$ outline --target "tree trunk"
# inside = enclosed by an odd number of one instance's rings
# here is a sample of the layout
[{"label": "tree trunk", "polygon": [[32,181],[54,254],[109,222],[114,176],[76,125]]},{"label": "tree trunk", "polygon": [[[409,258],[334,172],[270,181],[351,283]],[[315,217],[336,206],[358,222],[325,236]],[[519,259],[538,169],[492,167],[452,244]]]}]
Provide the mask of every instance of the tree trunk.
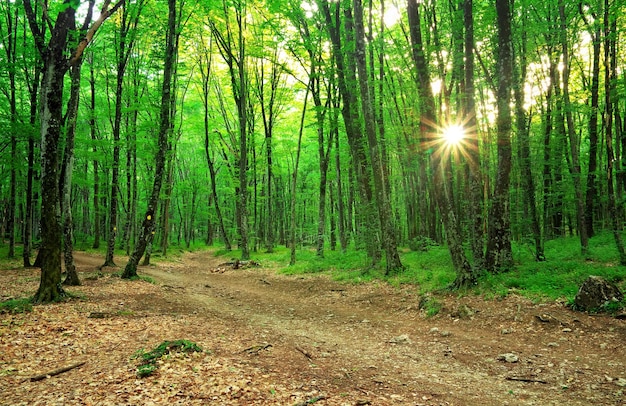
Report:
[{"label": "tree trunk", "polygon": [[498,35],[498,75],[497,104],[498,110],[497,119],[498,162],[495,187],[492,196],[492,205],[489,212],[486,268],[493,272],[499,272],[509,270],[513,264],[511,245],[510,212],[510,199],[509,194],[511,163],[511,111],[510,106],[512,82],[512,48],[511,25],[511,11],[509,7],[509,0],[496,0],[496,4]]},{"label": "tree trunk", "polygon": [[334,61],[337,71],[337,82],[342,101],[342,106],[341,110],[345,126],[358,188],[360,203],[356,211],[356,229],[357,243],[360,239],[364,243],[373,266],[379,264],[381,257],[381,250],[379,244],[379,220],[374,207],[374,199],[371,178],[371,170],[368,165],[362,133],[362,123],[358,111],[358,84],[356,76],[356,68],[346,56],[347,51],[353,43],[353,21],[352,13],[349,7],[344,10],[345,20],[346,43],[351,45],[343,45],[340,33],[339,3],[333,3],[334,8],[332,16],[328,2],[317,2],[324,15],[332,45]]},{"label": "tree trunk", "polygon": [[291,266],[295,265],[296,261],[296,204],[297,178],[302,142],[302,137],[304,129],[304,123],[306,112],[309,92],[312,80],[310,79],[305,95],[300,122],[300,126],[298,136],[298,141],[296,153],[296,158],[294,164],[294,170],[292,176],[292,183],[291,188],[292,190],[290,204],[290,261],[289,265]]},{"label": "tree trunk", "polygon": [[614,61],[611,51],[615,51],[615,47],[611,43],[615,41],[616,31],[613,30],[614,26],[611,20],[616,18],[611,12],[611,4],[609,0],[605,0],[604,5],[604,49],[605,71],[605,136],[607,160],[607,187],[608,209],[611,222],[612,230],[621,265],[626,265],[626,253],[621,235],[622,229],[619,219],[615,194],[615,183],[614,168],[615,158],[613,142],[614,127],[614,105],[613,97],[616,93],[614,88],[615,84],[612,75],[613,68],[610,63]]},{"label": "tree trunk", "polygon": [[[591,97],[589,118],[588,122],[589,142],[589,157],[587,171],[587,181],[585,201],[585,222],[587,234],[589,238],[593,237],[595,233],[594,226],[594,220],[597,216],[597,206],[596,202],[598,198],[597,183],[598,136],[599,85],[600,71],[601,38],[602,32],[601,23],[597,17],[600,13],[594,16],[593,22],[587,24],[593,43],[592,69],[591,88]],[[601,2],[598,0],[598,7],[601,8]]]},{"label": "tree trunk", "polygon": [[384,168],[380,141],[377,136],[376,131],[377,127],[373,107],[365,57],[365,33],[363,21],[363,8],[361,0],[354,0],[353,4],[355,20],[355,28],[356,48],[354,56],[358,72],[359,84],[361,96],[361,105],[365,122],[365,127],[369,149],[370,162],[371,162],[379,216],[380,231],[386,258],[386,275],[398,272],[405,268],[401,262],[397,248],[396,231],[393,222],[390,194]]},{"label": "tree trunk", "polygon": [[[97,158],[94,158],[93,163],[93,189],[94,193],[93,197],[94,213],[94,241],[92,247],[94,249],[99,249],[100,245],[101,230],[100,227],[101,220],[100,199],[100,191],[99,164]],[[97,147],[95,141],[99,138],[97,137],[96,118],[96,101],[95,78],[93,59],[92,55],[90,66],[90,77],[89,81],[90,85],[90,104],[89,121],[90,133],[93,144],[92,153],[97,157]]]},{"label": "tree trunk", "polygon": [[63,285],[77,286],[81,284],[74,264],[73,253],[73,223],[71,201],[72,179],[74,159],[74,145],[80,90],[81,69],[82,59],[71,68],[71,89],[66,121],[66,131],[65,150],[61,172],[61,177],[62,187],[60,187],[62,194],[61,206],[63,214],[63,249],[66,275]]},{"label": "tree trunk", "polygon": [[[441,152],[436,151],[430,154],[430,165],[434,178],[434,184],[438,185],[434,192],[434,197],[446,229],[448,247],[456,273],[456,278],[453,284],[454,288],[459,288],[469,286],[475,283],[476,276],[467,258],[462,246],[462,239],[457,220],[456,214],[453,210],[447,184],[444,181]],[[420,25],[420,19],[419,6],[416,0],[408,0],[407,10],[411,40],[413,61],[417,74],[417,87],[420,98],[423,102],[420,114],[421,148],[425,150],[425,146],[439,141],[427,138],[427,134],[432,132],[427,126],[437,127],[434,98],[432,92],[430,76],[424,50]],[[419,151],[423,153],[427,151]]]},{"label": "tree trunk", "polygon": [[518,143],[518,150],[520,165],[520,169],[524,194],[524,203],[528,209],[530,226],[535,246],[535,261],[545,261],[545,257],[540,223],[537,208],[534,177],[531,166],[530,137],[530,120],[527,120],[526,113],[523,105],[525,96],[524,85],[527,79],[526,70],[526,32],[522,30],[522,44],[519,51],[518,60],[519,69],[515,73],[513,77],[513,84],[515,100],[515,106],[516,124]]},{"label": "tree trunk", "polygon": [[569,54],[569,47],[566,36],[568,23],[566,19],[565,10],[565,6],[563,0],[559,0],[559,4],[560,28],[559,33],[562,50],[563,66],[563,104],[567,126],[567,135],[570,147],[571,161],[569,168],[574,186],[578,234],[580,238],[581,250],[583,256],[587,255],[588,249],[588,237],[585,216],[585,203],[582,188],[580,157],[580,142],[577,135],[572,114],[573,107],[569,95],[569,67],[570,63]]},{"label": "tree trunk", "polygon": [[161,189],[165,172],[166,155],[169,147],[169,139],[172,129],[172,92],[176,92],[172,87],[174,68],[177,57],[177,40],[178,32],[176,0],[168,0],[168,24],[166,32],[166,42],[161,99],[159,132],[157,153],[155,159],[155,168],[154,181],[147,208],[136,244],[122,275],[122,278],[132,278],[137,276],[137,268],[139,260],[143,255],[155,229],[155,217]]},{"label": "tree trunk", "polygon": [[467,122],[466,134],[468,145],[468,155],[470,207],[469,211],[471,226],[470,234],[472,255],[476,269],[483,269],[485,263],[484,242],[484,216],[483,212],[484,206],[482,174],[480,148],[478,137],[478,125],[476,117],[474,74],[474,35],[473,0],[463,0],[463,8],[465,35],[464,40],[465,77],[464,106],[464,118]]}]

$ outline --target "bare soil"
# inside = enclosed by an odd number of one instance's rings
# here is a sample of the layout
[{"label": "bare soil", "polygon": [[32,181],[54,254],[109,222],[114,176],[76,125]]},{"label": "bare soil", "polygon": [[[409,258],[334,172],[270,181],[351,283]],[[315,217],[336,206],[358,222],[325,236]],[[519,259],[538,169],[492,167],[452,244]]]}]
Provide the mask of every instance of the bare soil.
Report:
[{"label": "bare soil", "polygon": [[[188,253],[179,260],[141,268],[138,273],[155,279],[156,285],[143,281],[125,281],[111,275],[120,269],[108,268],[99,274],[96,269],[104,258],[77,252],[76,260],[84,285],[68,290],[83,297],[62,303],[36,307],[28,314],[0,314],[0,405],[201,405],[564,405],[626,405],[626,321],[605,316],[573,312],[560,303],[534,303],[513,293],[503,300],[489,300],[476,296],[437,295],[443,307],[437,316],[427,318],[415,286],[393,287],[381,282],[356,285],[336,282],[324,275],[286,276],[262,267],[233,270],[210,252]],[[159,360],[157,372],[147,378],[137,378],[137,350],[150,350],[165,340],[193,340],[205,350],[201,353],[171,355]],[[38,284],[39,270],[0,270],[0,300],[33,294]],[[40,381],[30,382],[32,376],[83,361],[84,365]]]}]

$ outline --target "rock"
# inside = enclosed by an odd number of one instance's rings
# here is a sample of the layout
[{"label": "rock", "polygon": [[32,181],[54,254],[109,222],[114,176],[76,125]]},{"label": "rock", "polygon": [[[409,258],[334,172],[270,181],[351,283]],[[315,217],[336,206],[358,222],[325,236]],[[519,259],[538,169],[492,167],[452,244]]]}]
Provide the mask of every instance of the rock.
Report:
[{"label": "rock", "polygon": [[472,319],[476,311],[471,308],[467,305],[466,304],[462,304],[458,306],[458,307],[452,314],[451,312],[451,317],[461,319]]},{"label": "rock", "polygon": [[502,354],[498,355],[497,360],[502,361],[509,363],[515,363],[519,361],[519,357],[514,354],[510,353],[504,353],[506,354]]},{"label": "rock", "polygon": [[411,344],[412,342],[408,336],[407,334],[404,334],[393,338],[389,340],[389,343],[398,344]]},{"label": "rock", "polygon": [[618,378],[615,382],[615,384],[621,387],[626,387],[626,379],[622,378]]},{"label": "rock", "polygon": [[598,276],[589,276],[583,283],[579,289],[574,301],[575,308],[582,311],[597,311],[607,304],[613,302],[618,302],[623,300],[624,296],[617,286],[607,281],[603,278]]}]

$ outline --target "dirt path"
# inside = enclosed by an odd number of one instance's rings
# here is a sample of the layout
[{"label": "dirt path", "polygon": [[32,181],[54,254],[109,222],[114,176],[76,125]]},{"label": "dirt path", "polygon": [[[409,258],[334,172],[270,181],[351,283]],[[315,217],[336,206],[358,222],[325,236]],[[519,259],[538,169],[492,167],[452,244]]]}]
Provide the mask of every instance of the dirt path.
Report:
[{"label": "dirt path", "polygon": [[[353,285],[337,283],[323,276],[287,277],[262,269],[234,270],[218,266],[218,261],[207,253],[186,255],[180,264],[167,264],[143,270],[172,292],[171,297],[181,311],[189,311],[220,319],[234,328],[243,345],[271,345],[255,362],[276,369],[287,379],[315,382],[320,391],[331,399],[344,398],[362,399],[371,403],[485,405],[520,404],[553,405],[621,404],[624,400],[622,385],[626,376],[624,342],[626,335],[626,322],[599,316],[591,316],[571,312],[560,305],[535,305],[524,299],[513,296],[502,301],[485,301],[477,297],[444,298],[446,305],[438,316],[428,319],[420,310],[415,288],[398,289],[382,284]],[[508,352],[517,357],[516,363],[497,359]]]},{"label": "dirt path", "polygon": [[[626,382],[626,321],[576,313],[557,303],[535,304],[514,294],[502,300],[450,296],[436,297],[444,305],[439,314],[429,319],[421,308],[416,286],[397,288],[381,283],[354,285],[336,282],[323,275],[285,276],[263,267],[233,270],[209,252],[185,254],[180,260],[140,268],[139,273],[153,278],[157,283],[122,281],[111,273],[120,269],[105,269],[103,274],[95,274],[103,258],[78,252],[75,259],[85,285],[72,289],[85,299],[37,307],[30,313],[0,316],[0,405],[205,405],[445,405],[624,405]],[[159,361],[160,368],[152,377],[137,379],[134,353],[172,339],[188,339],[200,344],[206,351],[192,356],[175,356]],[[0,271],[0,297],[22,297],[36,288],[39,273],[35,270]],[[77,361],[85,361],[84,366],[40,382],[28,382],[28,377]],[[91,318],[94,312],[105,314],[106,318]]]}]

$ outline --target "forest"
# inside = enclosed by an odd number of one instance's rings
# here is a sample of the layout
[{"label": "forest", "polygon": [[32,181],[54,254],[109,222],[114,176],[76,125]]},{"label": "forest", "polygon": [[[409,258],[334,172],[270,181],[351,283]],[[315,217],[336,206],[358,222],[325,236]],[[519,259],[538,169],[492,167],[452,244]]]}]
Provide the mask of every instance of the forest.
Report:
[{"label": "forest", "polygon": [[[0,166],[1,231],[9,258],[23,256],[23,267],[42,267],[35,303],[55,301],[65,293],[61,283],[80,284],[73,262],[74,246],[106,250],[103,266],[122,266],[124,279],[135,277],[142,257],[147,264],[153,252],[166,257],[172,246],[188,248],[215,244],[247,261],[252,253],[288,247],[293,265],[302,249],[313,251],[318,258],[333,252],[364,252],[369,265],[390,276],[408,272],[400,254],[403,250],[426,251],[432,246],[447,246],[455,274],[453,288],[472,286],[481,275],[511,271],[516,265],[514,245],[531,251],[534,262],[547,261],[546,242],[565,237],[577,237],[581,257],[587,257],[596,235],[611,234],[614,263],[626,266],[623,233],[626,180],[626,105],[625,2],[621,0],[503,0],[311,1],[273,0],[70,0],[60,1],[2,0],[0,6]],[[129,257],[126,265],[115,261],[120,251]]]}]

